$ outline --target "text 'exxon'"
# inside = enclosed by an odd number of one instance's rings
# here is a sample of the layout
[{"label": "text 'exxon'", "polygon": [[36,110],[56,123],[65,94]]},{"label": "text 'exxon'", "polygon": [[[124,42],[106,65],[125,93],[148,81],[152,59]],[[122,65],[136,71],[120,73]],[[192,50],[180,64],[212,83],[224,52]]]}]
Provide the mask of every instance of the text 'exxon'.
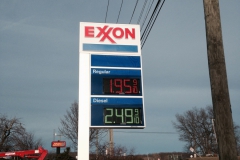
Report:
[{"label": "text 'exxon'", "polygon": [[[130,28],[132,29],[126,28],[122,28],[118,27],[112,28],[114,27],[108,27],[108,25],[106,25],[102,27],[86,26],[85,27],[85,37],[92,38],[100,38],[100,42],[104,42],[107,38],[111,43],[116,43],[113,38],[120,39],[124,38],[127,39],[135,39],[135,28]],[[98,34],[97,32],[95,37],[95,28],[97,28]]]}]

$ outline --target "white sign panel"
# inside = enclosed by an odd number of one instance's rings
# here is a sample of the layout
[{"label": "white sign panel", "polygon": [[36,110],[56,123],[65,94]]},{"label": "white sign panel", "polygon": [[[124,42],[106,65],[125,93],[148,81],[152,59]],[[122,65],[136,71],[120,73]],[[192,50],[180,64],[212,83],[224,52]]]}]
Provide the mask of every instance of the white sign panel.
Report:
[{"label": "white sign panel", "polygon": [[111,52],[130,52],[137,50],[137,53],[140,53],[141,48],[140,47],[140,29],[139,25],[119,24],[94,23],[89,23],[81,22],[80,25],[80,53],[85,53],[90,51],[92,52],[96,52],[100,53],[102,52],[106,53]]}]

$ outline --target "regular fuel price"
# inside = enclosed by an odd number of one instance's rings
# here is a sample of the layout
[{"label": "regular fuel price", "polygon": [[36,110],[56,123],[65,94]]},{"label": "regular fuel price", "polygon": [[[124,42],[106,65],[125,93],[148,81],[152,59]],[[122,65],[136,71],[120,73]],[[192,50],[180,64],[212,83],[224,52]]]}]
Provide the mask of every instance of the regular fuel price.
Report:
[{"label": "regular fuel price", "polygon": [[142,124],[141,108],[104,108],[104,124],[107,125],[115,124],[124,125],[138,125]]},{"label": "regular fuel price", "polygon": [[136,78],[104,78],[103,81],[103,93],[106,94],[130,94],[135,95],[140,94],[140,79]]}]

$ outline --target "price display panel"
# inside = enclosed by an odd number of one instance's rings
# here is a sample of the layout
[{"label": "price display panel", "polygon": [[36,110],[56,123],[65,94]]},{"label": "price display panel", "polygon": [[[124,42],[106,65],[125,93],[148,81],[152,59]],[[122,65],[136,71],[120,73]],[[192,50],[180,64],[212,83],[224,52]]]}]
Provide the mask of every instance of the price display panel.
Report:
[{"label": "price display panel", "polygon": [[91,76],[91,120],[90,124],[92,128],[145,128],[144,114],[143,88],[141,64],[141,60],[140,56],[124,56],[102,55],[91,55],[91,70],[90,68]]},{"label": "price display panel", "polygon": [[130,125],[141,125],[142,123],[142,118],[141,114],[142,110],[141,108],[104,108],[104,124],[107,125],[115,124]]},{"label": "price display panel", "polygon": [[134,127],[139,128],[144,128],[145,122],[144,124],[143,103],[142,98],[126,98],[106,97],[93,97],[95,98],[91,98],[91,125],[96,127],[101,126],[105,126],[111,128],[126,128],[130,127],[130,128]]},{"label": "price display panel", "polygon": [[91,82],[92,89],[91,87],[91,94],[94,95],[114,95],[125,96],[142,96],[142,87],[141,74],[141,70],[134,70],[114,69],[100,69],[92,68],[91,72],[92,77]]},{"label": "price display panel", "polygon": [[139,95],[140,93],[140,79],[138,78],[104,78],[103,81],[103,94],[110,94],[108,95],[115,94],[128,94]]}]

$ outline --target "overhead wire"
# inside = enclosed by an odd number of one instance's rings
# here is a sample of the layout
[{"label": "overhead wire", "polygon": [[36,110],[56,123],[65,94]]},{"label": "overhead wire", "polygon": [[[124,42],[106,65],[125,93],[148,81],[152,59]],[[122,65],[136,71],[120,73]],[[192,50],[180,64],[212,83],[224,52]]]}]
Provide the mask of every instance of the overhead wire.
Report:
[{"label": "overhead wire", "polygon": [[[141,36],[141,49],[142,49],[149,35],[156,20],[161,10],[163,5],[165,2],[165,0],[163,0],[162,4],[161,3],[162,0],[158,0],[153,11],[151,16]],[[141,30],[142,32],[143,26],[144,26],[149,13],[150,13],[154,0],[152,0],[151,6],[149,1],[149,3],[147,12],[143,21],[143,22]],[[140,22],[142,18],[142,15],[145,9],[147,0],[145,0],[139,17],[137,23],[141,23]],[[132,14],[129,23],[131,23],[133,16],[135,12],[136,8],[138,4],[138,0],[136,0],[135,6]],[[123,0],[122,0],[120,8],[118,15],[117,22],[116,22],[117,24],[121,13],[123,2]],[[107,9],[105,17],[105,23],[106,23],[108,11],[109,5],[109,0],[108,0]]]},{"label": "overhead wire", "polygon": [[134,10],[131,17],[129,24],[131,23],[133,16],[135,12],[136,7],[138,3],[138,0],[137,0],[135,5]]},{"label": "overhead wire", "polygon": [[140,14],[139,18],[137,22],[138,25],[142,17],[143,12],[145,9],[146,4],[147,0],[145,0],[141,11]]},{"label": "overhead wire", "polygon": [[[165,2],[165,0],[163,0],[163,1],[160,7],[154,20],[150,28],[150,29],[147,34],[146,38],[145,38],[143,43],[142,44],[141,48],[143,48],[144,45],[148,37],[149,33],[150,33],[153,26],[157,18],[157,17],[159,14]],[[160,1],[161,3],[161,0]]]},{"label": "overhead wire", "polygon": [[106,10],[105,20],[105,24],[106,22],[108,12],[109,2],[109,0],[108,0],[107,11]]},{"label": "overhead wire", "polygon": [[151,27],[153,19],[154,19],[155,15],[160,4],[161,0],[157,0],[159,1],[157,2],[150,18],[150,19],[147,24],[141,37],[141,41],[145,41],[144,40],[146,36],[149,31],[150,26]]},{"label": "overhead wire", "polygon": [[173,132],[143,132],[129,131],[118,131],[114,130],[114,132],[127,133],[133,133],[146,134],[177,134],[179,133]]},{"label": "overhead wire", "polygon": [[122,0],[119,12],[117,20],[116,24],[117,22],[118,24],[119,17],[120,15],[123,2],[123,0]]},{"label": "overhead wire", "polygon": [[141,31],[142,31],[144,25],[150,11],[152,7],[154,0],[152,0],[152,2],[150,6],[150,1],[148,6],[147,13],[146,12],[145,17],[142,24]]}]

